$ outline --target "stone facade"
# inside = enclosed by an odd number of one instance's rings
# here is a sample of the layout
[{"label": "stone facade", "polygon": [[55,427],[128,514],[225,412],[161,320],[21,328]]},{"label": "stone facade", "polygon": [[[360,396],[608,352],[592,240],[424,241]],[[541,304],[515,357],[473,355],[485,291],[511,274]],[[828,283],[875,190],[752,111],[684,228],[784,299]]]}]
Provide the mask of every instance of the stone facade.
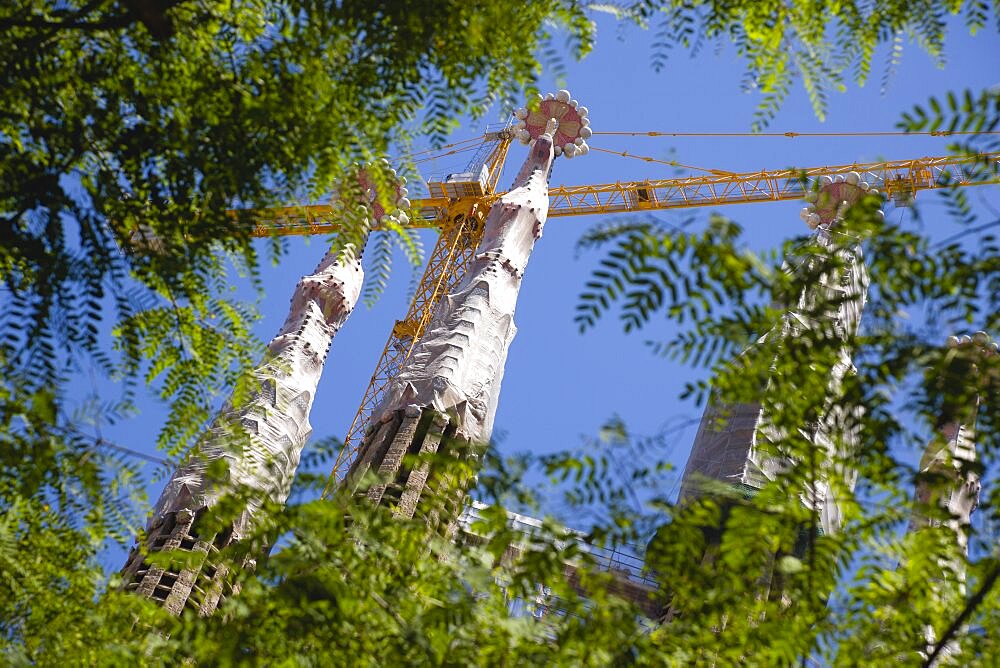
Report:
[{"label": "stone facade", "polygon": [[[977,458],[975,439],[975,422],[980,403],[980,397],[975,397],[970,404],[959,410],[959,415],[948,416],[935,439],[928,444],[919,463],[919,474],[916,487],[916,501],[926,509],[936,505],[945,511],[948,518],[944,522],[954,533],[962,554],[968,553],[966,529],[971,525],[971,517],[978,505],[981,483],[974,466]],[[973,336],[949,337],[948,348],[956,354],[976,358],[997,355],[997,344],[984,332],[978,332]],[[911,522],[910,531],[916,531],[928,525],[938,525],[942,522],[928,517],[918,508]],[[970,373],[977,373],[977,364],[970,363]]]},{"label": "stone facade", "polygon": [[[681,500],[692,499],[702,493],[713,484],[726,483],[740,486],[747,490],[760,489],[788,464],[774,455],[768,444],[780,442],[780,435],[768,424],[768,417],[757,402],[727,405],[711,400],[706,408],[682,477]],[[857,332],[869,282],[859,244],[838,245],[830,237],[847,207],[835,206],[823,221],[817,213],[807,213],[809,226],[818,227],[816,243],[827,252],[839,254],[838,271],[833,275],[822,275],[817,283],[803,292],[796,307],[787,313],[782,325],[764,336],[759,343],[769,339],[781,340],[799,335],[811,329],[825,328],[823,336],[831,335],[843,340]],[[845,346],[829,380],[826,412],[818,424],[810,427],[811,437],[816,446],[843,457],[850,453],[831,451],[835,448],[850,448],[858,435],[850,433],[850,418],[837,403],[843,380],[853,367],[849,350]],[[820,481],[814,489],[807,491],[803,500],[819,510],[824,531],[834,531],[839,527],[840,517],[832,486]],[[821,203],[825,200],[823,192],[829,191],[852,202],[860,198],[868,188],[853,183],[842,181],[823,185],[819,190]],[[814,311],[816,304],[832,304],[819,322],[810,321],[804,314]],[[853,488],[855,474],[845,469],[843,484]]]},{"label": "stone facade", "polygon": [[[397,516],[414,517],[425,488],[435,477],[428,458],[446,446],[453,457],[476,457],[476,450],[491,437],[506,357],[516,331],[513,316],[526,265],[537,239],[541,236],[548,210],[548,179],[554,155],[551,134],[542,134],[535,140],[510,192],[493,205],[485,221],[485,231],[469,269],[454,291],[440,301],[424,335],[391,384],[345,480],[348,489],[366,494],[372,502],[392,505]],[[449,512],[453,519],[460,508],[460,490]],[[414,469],[409,468],[407,456],[424,457]],[[461,488],[462,481],[452,481],[451,486]],[[370,474],[378,474],[374,484]]]},{"label": "stone facade", "polygon": [[[262,546],[245,546],[237,560],[219,560],[218,551],[234,546],[249,533],[255,516],[266,502],[282,504],[287,498],[303,447],[311,432],[309,414],[332,339],[354,309],[364,278],[358,254],[350,246],[342,252],[329,251],[312,274],[304,277],[295,287],[288,316],[277,336],[269,344],[266,360],[254,370],[246,396],[235,396],[224,406],[209,429],[167,483],[148,522],[142,542],[132,550],[122,572],[125,588],[162,603],[171,613],[180,614],[186,607],[208,615],[231,590],[229,574],[232,568],[252,566]],[[203,521],[230,494],[238,495],[242,506],[219,532],[208,528],[219,523]],[[189,553],[193,558],[180,559],[170,569],[151,564],[146,554],[173,550]]]}]

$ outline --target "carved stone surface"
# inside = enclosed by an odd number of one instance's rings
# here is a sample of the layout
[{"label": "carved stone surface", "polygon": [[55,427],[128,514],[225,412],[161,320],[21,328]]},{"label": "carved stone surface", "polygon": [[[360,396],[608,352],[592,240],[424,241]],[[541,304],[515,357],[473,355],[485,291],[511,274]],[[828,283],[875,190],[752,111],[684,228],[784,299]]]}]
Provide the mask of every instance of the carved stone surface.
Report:
[{"label": "carved stone surface", "polygon": [[425,334],[389,388],[346,479],[348,487],[355,490],[369,471],[378,473],[382,481],[365,490],[372,502],[398,502],[396,514],[413,517],[425,484],[433,473],[425,463],[410,472],[404,464],[406,455],[434,454],[443,441],[475,445],[485,443],[491,435],[508,348],[516,332],[513,315],[526,264],[537,239],[541,236],[548,210],[548,177],[554,155],[551,134],[543,134],[535,140],[510,192],[493,205],[486,219],[484,234],[468,272],[454,291],[439,302]]},{"label": "carved stone surface", "polygon": [[[831,242],[829,228],[820,228],[816,241],[826,252],[839,254],[838,271],[822,276],[817,284],[804,291],[800,297],[799,310],[790,311],[780,336],[799,336],[810,329],[831,328],[821,336],[831,335],[843,341],[857,332],[867,295],[869,280],[859,244],[846,247],[837,247]],[[857,418],[840,401],[844,378],[854,370],[850,350],[845,346],[840,347],[838,360],[834,365],[827,380],[827,390],[822,414],[817,424],[807,428],[813,446],[823,450],[835,463],[853,459],[859,436],[856,432]],[[752,441],[742,482],[757,489],[778,476],[788,462],[774,456],[768,443],[780,443],[783,436],[768,424],[768,416],[762,413]],[[828,533],[837,531],[842,523],[835,491],[837,487],[853,490],[856,480],[856,471],[838,464],[834,470],[840,479],[834,485],[829,478],[819,480],[803,494],[803,502],[817,510],[823,530]],[[801,314],[824,302],[834,305],[819,321],[811,322]]]},{"label": "carved stone surface", "polygon": [[[831,253],[838,253],[841,269],[834,275],[823,275],[818,283],[803,292],[796,309],[789,311],[782,327],[769,332],[762,339],[796,336],[813,327],[833,327],[834,336],[844,339],[856,333],[866,298],[869,280],[859,245],[839,247],[831,241],[832,229],[851,203],[859,199],[869,187],[848,175],[848,180],[823,183],[819,190],[822,218],[813,205],[803,210],[803,219],[812,227],[819,227],[816,239],[817,245]],[[723,407],[711,401],[706,409],[682,478],[681,499],[691,498],[700,494],[709,481],[719,481],[759,489],[780,472],[786,463],[771,454],[766,442],[780,442],[780,435],[775,433],[757,402]],[[810,430],[815,446],[844,457],[845,452],[833,452],[834,448],[850,449],[858,437],[850,431],[853,420],[836,401],[844,378],[853,368],[850,352],[844,347],[829,379],[827,410],[819,425]],[[841,523],[832,485],[820,481],[802,500],[818,509],[824,531],[835,531]],[[810,322],[802,314],[823,301],[834,304],[821,322]],[[856,476],[852,470],[843,470],[841,484],[852,489]]]},{"label": "carved stone surface", "polygon": [[[288,317],[276,336],[269,344],[266,360],[252,372],[256,387],[236,404],[233,398],[224,406],[183,465],[176,470],[167,483],[147,524],[145,550],[153,552],[178,549],[206,554],[203,564],[173,572],[146,564],[141,547],[134,547],[124,568],[125,587],[162,602],[175,615],[188,606],[208,615],[228,591],[223,591],[228,565],[215,563],[211,555],[245,536],[255,515],[265,502],[283,503],[287,497],[303,447],[311,432],[309,414],[332,339],[354,308],[362,287],[363,271],[352,247],[341,253],[329,250],[313,273],[301,279],[294,290]],[[200,536],[198,520],[226,494],[236,492],[249,497],[245,508],[226,530],[212,536]]]},{"label": "carved stone surface", "polygon": [[[972,515],[978,506],[981,488],[980,477],[973,467],[977,458],[975,438],[975,422],[981,398],[977,396],[966,406],[961,406],[941,428],[936,436],[927,446],[920,461],[916,489],[916,505],[908,531],[916,532],[943,525],[952,531],[960,556],[968,556],[968,533]],[[957,353],[974,359],[998,355],[998,345],[984,332],[978,332],[973,336],[949,337],[947,345]],[[955,553],[950,558],[938,560],[943,571],[950,571],[959,578],[959,591],[965,596],[965,560]],[[959,642],[951,641],[942,647],[939,657],[949,657],[960,652]],[[929,624],[924,630],[928,651],[932,651],[939,635]],[[945,583],[940,577],[930,576],[928,580],[933,588],[943,588]],[[944,518],[934,516],[930,509],[937,505],[943,512]],[[973,363],[968,370],[973,374],[978,373],[977,364]],[[947,663],[948,659],[933,664]],[[968,630],[963,627],[962,636]]]},{"label": "carved stone surface", "polygon": [[[965,530],[971,523],[971,516],[978,506],[981,483],[978,475],[971,471],[970,466],[976,461],[975,437],[973,427],[952,422],[941,428],[940,437],[928,444],[920,461],[919,470],[921,475],[916,486],[916,497],[918,502],[926,505],[939,504],[950,517],[945,523],[955,532],[957,542],[963,552],[967,551],[967,536]],[[940,524],[938,520],[933,520],[917,512],[911,522],[910,530],[914,531],[926,526]],[[933,484],[928,481],[928,477],[934,477]],[[941,480],[949,480],[945,485]]]},{"label": "carved stone surface", "polygon": [[[981,482],[973,467],[977,457],[975,439],[975,421],[980,401],[978,397],[963,411],[960,420],[949,421],[941,428],[937,438],[929,443],[920,461],[916,495],[917,501],[926,507],[935,504],[945,510],[949,518],[945,522],[955,533],[957,543],[963,553],[967,552],[967,529],[971,523],[971,516],[978,506]],[[989,357],[997,355],[997,344],[984,332],[977,332],[975,336],[949,337],[948,347],[963,354]],[[925,516],[918,510],[911,521],[910,530],[915,531],[929,525],[936,525],[941,523]],[[978,372],[973,364],[972,373]]]}]

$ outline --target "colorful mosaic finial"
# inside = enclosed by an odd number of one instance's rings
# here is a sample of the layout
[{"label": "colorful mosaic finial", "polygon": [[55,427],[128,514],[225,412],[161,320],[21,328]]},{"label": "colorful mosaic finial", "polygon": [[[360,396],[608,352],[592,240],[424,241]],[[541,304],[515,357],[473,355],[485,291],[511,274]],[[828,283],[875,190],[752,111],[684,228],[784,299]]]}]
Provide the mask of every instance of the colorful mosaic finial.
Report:
[{"label": "colorful mosaic finial", "polygon": [[[514,114],[519,120],[516,126],[516,137],[524,144],[529,144],[545,132],[552,136],[555,156],[564,155],[568,158],[589,153],[589,146],[586,141],[592,136],[588,109],[572,98],[568,90],[561,90],[556,93],[543,96],[539,95],[536,108],[530,111],[526,108],[518,109]],[[555,127],[550,126],[554,119]]]},{"label": "colorful mosaic finial", "polygon": [[[828,227],[843,218],[848,208],[863,198],[867,194],[878,195],[879,191],[871,187],[869,183],[863,181],[860,174],[854,171],[832,177],[824,175],[817,179],[815,188],[806,193],[804,197],[807,204],[800,212],[800,217],[813,229],[820,227]],[[879,210],[879,215],[885,215]]]}]

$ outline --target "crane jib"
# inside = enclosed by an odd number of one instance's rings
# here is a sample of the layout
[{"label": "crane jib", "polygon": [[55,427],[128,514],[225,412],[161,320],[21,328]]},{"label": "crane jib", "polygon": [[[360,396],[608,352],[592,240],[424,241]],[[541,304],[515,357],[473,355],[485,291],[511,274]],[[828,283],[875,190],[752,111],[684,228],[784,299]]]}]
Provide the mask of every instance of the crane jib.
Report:
[{"label": "crane jib", "polygon": [[[990,164],[1000,169],[1000,152],[976,155],[927,157],[895,161],[763,171],[746,173],[729,173],[669,179],[658,179],[579,186],[558,186],[550,188],[550,217],[613,213],[774,201],[791,200],[802,197],[804,179],[859,173],[863,179],[892,197],[902,194],[912,197],[918,191],[949,186],[997,183],[997,179],[973,180],[969,167],[975,164]],[[255,222],[253,236],[272,236],[330,234],[338,230],[331,205],[304,205],[271,209],[232,211],[231,215],[249,218]],[[490,192],[489,184],[482,188],[483,179],[477,179],[476,195],[450,198],[443,196],[414,200],[407,228],[441,228],[451,210],[474,205],[490,205],[505,194]],[[452,181],[448,185],[456,193],[460,192],[459,183]]]}]

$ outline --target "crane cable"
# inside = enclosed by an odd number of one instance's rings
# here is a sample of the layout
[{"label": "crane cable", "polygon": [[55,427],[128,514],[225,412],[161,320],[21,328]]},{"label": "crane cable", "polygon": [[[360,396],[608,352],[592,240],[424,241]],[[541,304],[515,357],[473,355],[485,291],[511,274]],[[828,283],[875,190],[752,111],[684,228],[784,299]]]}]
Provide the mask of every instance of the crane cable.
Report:
[{"label": "crane cable", "polygon": [[478,144],[461,148],[455,148],[447,152],[439,153],[417,160],[413,160],[412,163],[416,165],[441,159],[445,157],[467,152],[479,149],[481,145]]},{"label": "crane cable", "polygon": [[[792,131],[776,132],[689,132],[637,131],[595,131],[592,135],[615,136],[648,137],[781,137],[787,138],[808,137],[853,137],[892,136],[930,136],[941,137],[965,135],[1000,135],[1000,131],[967,131],[933,130],[912,132],[896,131],[823,132],[798,132]],[[435,154],[413,162],[424,162],[470,150],[475,146],[458,147],[472,143],[481,144],[486,138],[486,134],[476,137],[448,144],[438,147],[396,156],[394,160],[399,161],[429,154]],[[705,172],[728,174],[728,172],[691,167]]]},{"label": "crane cable", "polygon": [[700,167],[689,165],[672,160],[670,161],[661,160],[646,156],[634,154],[627,151],[614,151],[594,146],[590,146],[590,150],[602,152],[615,155],[622,157],[638,159],[646,162],[660,164],[705,172],[718,176],[732,176],[736,173],[727,171]]},{"label": "crane cable", "polygon": [[[592,135],[615,136],[648,137],[781,137],[787,138],[808,137],[862,137],[885,136],[928,136],[943,137],[965,135],[1000,135],[1000,131],[967,131],[933,130],[912,132],[896,131],[821,132],[798,132],[792,131],[776,132],[694,132],[632,131],[595,131]],[[416,163],[425,162],[471,150],[476,146],[465,146],[471,144],[481,144],[486,138],[486,134],[476,137],[448,144],[438,147],[401,155],[394,157],[396,161],[433,154],[415,161]],[[711,173],[729,174],[725,171],[690,167]],[[674,165],[677,163],[667,162],[666,164]]]},{"label": "crane cable", "polygon": [[[486,136],[480,136],[444,145],[439,147],[396,156],[391,160],[396,161],[402,161],[402,160],[432,153],[437,154],[414,162],[421,162],[452,154],[458,151],[453,151],[437,153],[446,149],[452,149],[461,145],[475,142],[482,143]],[[469,147],[461,150],[467,150],[474,147]]]},{"label": "crane cable", "polygon": [[[631,131],[595,131],[592,135],[642,137],[753,137],[786,138],[809,137],[863,137],[886,136],[926,136],[943,137],[963,135],[1000,135],[1000,131],[968,131],[932,130],[915,132],[893,131],[825,132],[695,132]],[[487,137],[483,135],[437,147],[394,157],[394,162],[410,159],[415,165],[478,149]],[[666,161],[626,152],[618,152],[591,146],[594,150],[629,158],[635,158],[647,162],[699,171],[718,176],[730,176],[735,173],[728,171],[687,165],[676,161]],[[426,156],[416,160],[411,159],[419,156]]]},{"label": "crane cable", "polygon": [[934,130],[914,132],[894,131],[848,132],[796,132],[792,131],[780,132],[672,132],[653,131],[641,132],[617,131],[594,131],[593,135],[647,137],[784,137],[788,138],[805,137],[847,137],[854,136],[861,137],[884,136],[932,136],[941,137],[963,135],[1000,135],[1000,131],[965,131]]}]

